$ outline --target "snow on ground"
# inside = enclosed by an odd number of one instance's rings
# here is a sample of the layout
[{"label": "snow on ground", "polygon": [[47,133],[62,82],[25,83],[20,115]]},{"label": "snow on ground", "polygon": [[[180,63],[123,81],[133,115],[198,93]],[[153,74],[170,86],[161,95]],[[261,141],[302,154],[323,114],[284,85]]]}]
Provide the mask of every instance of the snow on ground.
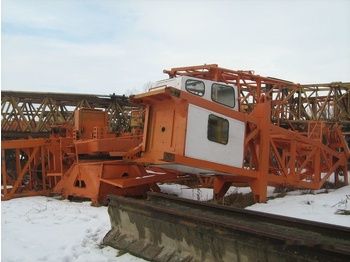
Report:
[{"label": "snow on ground", "polygon": [[[46,261],[53,262],[57,261],[70,262],[76,261],[93,262],[115,261],[124,262],[140,262],[145,260],[124,253],[110,247],[101,247],[101,241],[110,228],[110,223],[106,207],[92,207],[90,202],[77,203],[54,198],[40,197],[27,197],[1,202],[1,262],[29,262]],[[316,192],[304,191],[292,191],[282,198],[269,199],[267,203],[251,205],[248,209],[317,221],[350,227],[350,216],[336,214],[337,210],[341,209],[350,211],[350,185],[336,190],[330,190],[326,193],[322,190]],[[182,185],[166,184],[161,184],[160,187],[163,192],[190,199],[204,201],[212,199],[213,195],[211,189],[192,189]],[[231,187],[228,193],[246,193],[251,191],[247,188],[237,188]],[[268,188],[268,196],[275,196],[274,189]]]},{"label": "snow on ground", "polygon": [[[350,215],[335,214],[339,210],[346,210],[350,212],[350,185],[335,190],[331,188],[327,190],[323,189],[315,191],[307,190],[299,190],[287,192],[285,197],[270,199],[265,203],[258,203],[248,207],[246,209],[281,215],[327,223],[350,227]],[[182,185],[175,185],[165,184],[160,186],[162,191],[188,199],[193,199],[201,201],[205,201],[213,199],[213,193],[211,189],[192,189]],[[250,188],[239,188],[231,187],[226,195],[234,193],[241,193],[245,194],[250,192]],[[274,193],[274,188],[270,187],[268,189],[268,196],[275,197],[279,194]]]},{"label": "snow on ground", "polygon": [[[346,210],[350,213],[350,185],[336,190],[329,191],[328,193],[306,194],[301,191],[295,192],[291,192],[282,198],[277,198],[269,200],[267,204],[256,204],[247,208],[247,209],[259,211],[286,216],[332,224],[350,227],[350,215],[337,214],[341,210]],[[301,192],[301,195],[293,195],[299,193]]]},{"label": "snow on ground", "polygon": [[92,207],[90,202],[77,203],[66,200],[59,200],[54,198],[40,197],[28,197],[9,200],[1,203],[1,262],[32,262],[45,261],[54,262],[58,261],[67,262],[101,262],[118,261],[122,262],[145,261],[145,260],[131,256],[130,254],[124,254],[118,257],[118,251],[110,247],[101,247],[100,244],[103,238],[110,228],[109,217],[107,211],[107,207]]}]

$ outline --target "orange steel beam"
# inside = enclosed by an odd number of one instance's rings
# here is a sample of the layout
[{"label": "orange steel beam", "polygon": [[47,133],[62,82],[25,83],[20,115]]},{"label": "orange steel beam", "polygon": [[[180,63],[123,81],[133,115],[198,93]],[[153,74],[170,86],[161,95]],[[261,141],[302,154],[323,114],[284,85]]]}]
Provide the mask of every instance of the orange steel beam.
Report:
[{"label": "orange steel beam", "polygon": [[[47,179],[45,166],[43,160],[50,156],[49,147],[57,147],[59,144],[57,140],[46,139],[40,138],[42,139],[15,141],[2,141],[2,181],[3,185],[2,194],[2,199],[9,199],[20,196],[44,195],[48,195],[49,186],[45,183],[51,183]],[[12,168],[8,166],[11,161],[13,164]],[[9,174],[8,170],[12,170],[13,170],[11,174]],[[10,152],[15,152],[14,155]],[[40,172],[41,177],[38,176]]]}]

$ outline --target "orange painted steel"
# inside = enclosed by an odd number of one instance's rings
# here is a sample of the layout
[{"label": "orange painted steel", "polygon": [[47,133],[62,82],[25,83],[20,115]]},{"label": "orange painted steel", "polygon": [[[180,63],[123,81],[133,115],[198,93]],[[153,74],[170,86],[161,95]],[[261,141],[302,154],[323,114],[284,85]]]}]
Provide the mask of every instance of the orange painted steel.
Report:
[{"label": "orange painted steel", "polygon": [[[344,176],[344,183],[348,184],[347,175],[347,157],[346,152],[342,152],[345,142],[338,125],[332,130],[328,129],[323,122],[315,122],[308,132],[304,133],[284,129],[275,125],[270,122],[271,108],[271,102],[267,99],[257,105],[250,115],[240,112],[229,110],[220,104],[215,104],[184,92],[170,88],[166,88],[158,91],[131,97],[132,102],[144,107],[146,111],[145,115],[153,120],[147,124],[151,124],[151,128],[144,129],[144,137],[143,144],[135,151],[133,156],[129,156],[136,162],[160,166],[165,169],[174,165],[206,169],[222,175],[214,175],[214,192],[217,198],[222,198],[232,183],[247,183],[251,188],[257,202],[265,202],[267,195],[267,186],[289,186],[314,189],[319,189],[333,173],[337,182],[340,176]],[[188,157],[184,156],[186,122],[187,120],[186,109],[189,103],[244,122],[246,126],[245,144],[245,160],[241,167],[234,167],[203,160]]]},{"label": "orange painted steel", "polygon": [[[58,194],[65,198],[72,198],[76,197],[90,199],[94,205],[107,202],[107,194],[132,196],[145,195],[148,190],[160,192],[156,182],[177,179],[179,173],[173,172],[165,173],[156,168],[146,168],[141,165],[136,165],[123,160],[123,155],[141,143],[142,137],[134,130],[134,134],[114,134],[108,132],[107,113],[99,110],[89,109],[83,109],[75,111],[75,127],[70,127],[67,123],[60,127],[64,132],[55,132],[48,138],[6,141],[2,141],[2,201],[17,197],[40,195]],[[68,137],[63,136],[59,134],[67,135]]]},{"label": "orange painted steel", "polygon": [[[319,121],[304,121],[302,127],[294,125],[290,115],[282,105],[271,99],[271,90],[283,93],[285,87],[299,88],[300,85],[281,80],[256,76],[250,71],[236,71],[220,68],[215,65],[179,68],[166,71],[170,77],[187,76],[233,84],[240,88],[240,111],[232,110],[223,105],[172,87],[156,88],[147,93],[131,96],[129,101],[140,108],[130,112],[129,132],[110,133],[107,113],[99,110],[91,109],[76,110],[74,127],[66,123],[52,127],[50,138],[6,141],[2,141],[2,200],[31,195],[61,194],[64,198],[76,197],[89,198],[95,204],[106,202],[108,194],[131,196],[145,195],[148,190],[159,191],[157,182],[170,181],[185,177],[206,174],[206,178],[200,181],[208,187],[211,182],[215,197],[220,200],[232,184],[246,184],[250,186],[257,202],[265,202],[267,195],[267,186],[290,186],[302,188],[319,189],[332,174],[336,183],[341,179],[347,184],[347,162],[350,155],[348,147],[342,134],[341,126]],[[203,159],[186,155],[187,140],[186,135],[190,107],[195,107],[244,124],[243,145],[243,162],[237,166],[220,163],[210,159]]]},{"label": "orange painted steel", "polygon": [[[246,175],[240,177],[222,176],[215,176],[214,191],[217,197],[221,198],[233,182],[247,182],[251,187],[257,201],[264,201],[266,185],[303,187],[315,189],[320,188],[333,172],[337,184],[341,175],[345,184],[348,184],[347,169],[347,163],[350,157],[349,148],[343,136],[349,140],[350,128],[350,83],[337,82],[326,84],[302,85],[279,79],[255,75],[253,70],[240,71],[221,68],[214,64],[174,68],[170,70],[164,70],[170,77],[187,76],[221,82],[238,86],[240,91],[240,111],[256,118],[260,123],[246,122],[245,153],[245,159],[244,170],[259,170],[258,179],[251,179]],[[234,116],[235,120],[243,117]]]},{"label": "orange painted steel", "polygon": [[277,125],[287,126],[297,130],[308,121],[323,121],[331,124],[340,123],[343,127],[343,133],[350,134],[350,83],[335,82],[320,84],[309,84],[305,85],[271,77],[264,77],[256,74],[251,70],[232,70],[220,67],[216,64],[174,68],[170,70],[163,70],[171,77],[188,76],[216,81],[234,85],[239,87],[240,91],[240,95],[239,99],[241,112],[250,113],[258,103],[262,95],[271,99],[271,122]]},{"label": "orange painted steel", "polygon": [[10,199],[14,197],[36,195],[48,195],[51,188],[56,184],[57,180],[56,174],[60,174],[63,169],[63,161],[59,163],[57,156],[60,155],[60,140],[55,138],[49,139],[40,138],[40,139],[21,140],[9,141],[2,141],[2,199],[5,200]]}]

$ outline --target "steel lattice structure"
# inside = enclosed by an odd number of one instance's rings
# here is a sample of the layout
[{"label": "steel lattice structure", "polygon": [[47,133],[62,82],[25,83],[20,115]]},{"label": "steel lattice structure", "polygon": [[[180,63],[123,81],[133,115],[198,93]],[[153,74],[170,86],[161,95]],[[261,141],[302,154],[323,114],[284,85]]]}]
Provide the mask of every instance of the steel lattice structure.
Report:
[{"label": "steel lattice structure", "polygon": [[73,123],[74,119],[74,110],[82,108],[88,108],[99,109],[108,112],[110,128],[111,131],[118,132],[128,130],[129,126],[129,118],[128,114],[133,107],[128,102],[128,97],[125,96],[111,95],[74,94],[33,92],[5,91],[1,90],[1,113],[2,119],[1,123],[2,139],[7,138],[27,137],[29,135],[33,137],[43,137],[48,135],[52,126],[68,122]]},{"label": "steel lattice structure", "polygon": [[208,65],[174,68],[170,70],[164,70],[170,77],[183,76],[189,76],[217,81],[238,86],[240,90],[240,96],[239,98],[242,112],[249,113],[255,108],[262,96],[266,97],[272,101],[271,105],[272,107],[271,122],[279,126],[305,131],[309,121],[323,121],[330,124],[339,123],[343,128],[343,133],[350,136],[350,83],[335,82],[322,84],[312,84],[304,85],[270,77],[264,77],[254,74],[254,71],[239,71],[222,68],[215,64]]},{"label": "steel lattice structure", "polygon": [[[350,83],[334,82],[330,83],[302,85],[279,79],[255,75],[253,71],[235,71],[219,67],[216,64],[177,68],[163,71],[171,77],[185,75],[233,84],[240,88],[240,104],[242,112],[250,113],[258,103],[262,94],[272,99],[272,110],[271,121],[279,126],[305,131],[308,122],[321,121],[331,124],[341,124],[344,135],[350,136]],[[2,100],[1,105],[2,122],[1,123],[2,137],[8,137],[27,136],[29,132],[31,136],[41,136],[49,131],[50,126],[68,121],[73,121],[74,110],[82,108],[97,108],[108,112],[110,125],[112,131],[120,132],[128,129],[128,114],[133,107],[128,102],[128,96],[106,95],[72,94],[8,91],[1,91]]]}]

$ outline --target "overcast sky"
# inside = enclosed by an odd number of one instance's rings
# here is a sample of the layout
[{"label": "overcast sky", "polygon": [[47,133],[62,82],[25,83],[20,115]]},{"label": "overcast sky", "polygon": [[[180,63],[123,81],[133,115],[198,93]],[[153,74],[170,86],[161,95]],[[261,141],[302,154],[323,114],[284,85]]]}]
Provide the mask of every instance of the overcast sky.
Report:
[{"label": "overcast sky", "polygon": [[168,77],[161,71],[175,67],[215,63],[222,67],[237,70],[255,70],[256,74],[280,78],[299,83],[322,83],[335,81],[350,82],[350,0],[290,0],[244,1],[176,0],[150,1],[122,0],[106,1],[99,0],[2,0],[1,17],[2,22],[1,57],[2,73],[1,90],[8,90],[85,93],[98,94],[128,94],[142,91],[146,83]]}]

